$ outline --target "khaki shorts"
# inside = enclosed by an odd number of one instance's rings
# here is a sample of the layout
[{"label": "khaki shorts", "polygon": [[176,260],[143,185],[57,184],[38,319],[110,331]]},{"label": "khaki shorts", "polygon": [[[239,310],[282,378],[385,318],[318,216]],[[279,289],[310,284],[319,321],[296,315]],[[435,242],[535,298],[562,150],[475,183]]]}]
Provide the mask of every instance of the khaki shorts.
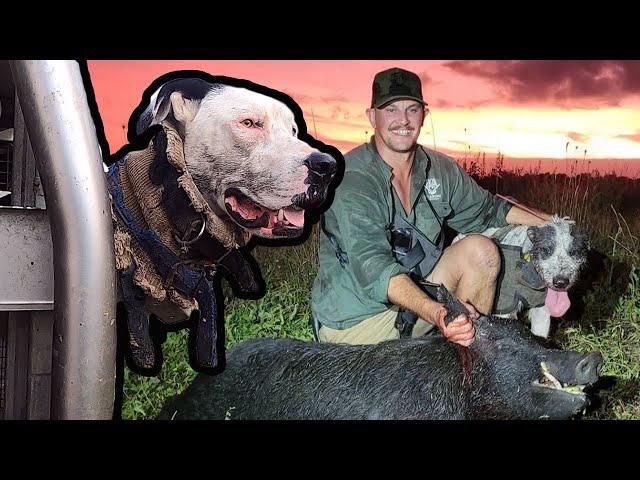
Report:
[{"label": "khaki shorts", "polygon": [[[332,343],[363,344],[375,344],[383,341],[397,339],[401,338],[399,330],[395,327],[395,323],[399,308],[395,306],[391,308],[366,319],[354,326],[343,330],[338,330],[323,326],[320,327],[318,333],[318,341]],[[411,333],[413,338],[422,336],[431,331],[436,326],[428,322],[418,318]],[[424,279],[429,282],[433,282],[434,268]]]},{"label": "khaki shorts", "polygon": [[[395,323],[399,308],[395,306],[387,310],[366,319],[354,326],[347,329],[341,330],[333,329],[326,326],[321,326],[318,333],[319,342],[357,344],[375,344],[387,340],[397,339],[400,337],[399,330],[395,327]],[[413,328],[412,337],[416,337],[424,335],[432,329],[434,325],[419,318]]]}]

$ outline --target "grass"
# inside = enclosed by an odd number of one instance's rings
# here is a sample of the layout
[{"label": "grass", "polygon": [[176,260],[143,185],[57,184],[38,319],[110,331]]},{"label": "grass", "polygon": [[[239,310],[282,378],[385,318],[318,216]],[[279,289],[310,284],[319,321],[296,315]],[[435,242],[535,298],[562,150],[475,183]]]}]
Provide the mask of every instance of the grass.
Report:
[{"label": "grass", "polygon": [[[640,229],[640,181],[611,175],[572,175],[543,173],[538,170],[507,172],[498,161],[487,172],[485,163],[477,156],[467,168],[482,186],[493,192],[516,197],[519,201],[543,210],[570,216],[589,233],[592,252],[583,281],[572,295],[574,299],[573,316],[567,316],[556,324],[554,339],[563,347],[584,352],[599,350],[604,356],[604,374],[609,385],[598,393],[599,404],[586,417],[596,419],[640,419],[640,270],[640,244],[638,240]],[[311,287],[317,270],[317,241],[318,229],[316,224],[310,238],[304,244],[294,247],[256,247],[253,253],[261,268],[267,287],[266,295],[258,301],[234,299],[230,291],[225,287],[225,331],[227,348],[248,338],[276,336],[310,340],[312,335],[309,323],[309,300]],[[187,346],[187,332],[169,333],[163,346],[164,364],[158,377],[144,377],[126,370],[122,418],[127,419],[151,419],[156,415],[166,398],[183,391],[195,375],[188,363]]]},{"label": "grass", "polygon": [[581,352],[600,351],[604,358],[602,374],[613,380],[613,388],[601,390],[599,394],[601,405],[591,413],[590,418],[601,419],[640,419],[640,283],[639,278],[640,270],[635,269],[630,272],[628,291],[617,300],[613,313],[610,317],[585,325],[568,326],[561,333],[561,342],[565,348],[576,350]]},{"label": "grass", "polygon": [[[230,290],[225,289],[225,342],[227,350],[242,340],[261,337],[281,337],[313,340],[312,332],[309,322],[309,293],[316,271],[315,261],[309,265],[304,265],[313,255],[314,242],[310,241],[301,246],[276,249],[258,246],[254,254],[260,264],[266,266],[261,270],[267,284],[266,295],[258,300],[233,299]],[[164,364],[158,377],[145,377],[126,369],[125,375],[122,419],[154,419],[166,399],[183,391],[190,383],[196,374],[188,363],[188,329],[169,333],[163,347]]]},{"label": "grass", "polygon": [[188,352],[187,348],[188,330],[168,333],[167,338],[163,345],[164,364],[161,371],[157,377],[148,377],[137,374],[126,368],[123,391],[124,396],[122,410],[122,419],[151,419],[156,416],[165,400],[169,397],[182,392],[190,383],[196,374],[188,363]]}]

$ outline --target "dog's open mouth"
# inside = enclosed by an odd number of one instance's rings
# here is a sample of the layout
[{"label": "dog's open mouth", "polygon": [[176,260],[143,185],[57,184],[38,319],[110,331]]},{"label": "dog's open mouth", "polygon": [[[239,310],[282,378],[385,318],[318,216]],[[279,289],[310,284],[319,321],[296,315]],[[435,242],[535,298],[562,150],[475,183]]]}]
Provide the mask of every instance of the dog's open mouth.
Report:
[{"label": "dog's open mouth", "polygon": [[253,200],[239,190],[231,187],[225,191],[225,207],[231,218],[241,226],[248,229],[259,229],[258,235],[266,237],[294,237],[300,234],[304,226],[304,210],[293,204],[276,210],[267,208]]}]

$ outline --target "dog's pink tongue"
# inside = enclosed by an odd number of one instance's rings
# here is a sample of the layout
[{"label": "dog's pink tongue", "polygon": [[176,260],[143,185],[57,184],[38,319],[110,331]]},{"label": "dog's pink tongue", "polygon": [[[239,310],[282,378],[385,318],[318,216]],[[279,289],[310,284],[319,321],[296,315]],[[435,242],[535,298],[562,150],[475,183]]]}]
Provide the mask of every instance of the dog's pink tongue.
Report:
[{"label": "dog's pink tongue", "polygon": [[288,221],[292,224],[297,227],[302,227],[304,224],[304,210],[295,210],[291,208],[284,209],[284,215]]},{"label": "dog's pink tongue", "polygon": [[563,291],[556,291],[548,288],[545,300],[545,305],[548,309],[552,317],[561,317],[569,308],[571,303],[568,296],[567,292]]}]

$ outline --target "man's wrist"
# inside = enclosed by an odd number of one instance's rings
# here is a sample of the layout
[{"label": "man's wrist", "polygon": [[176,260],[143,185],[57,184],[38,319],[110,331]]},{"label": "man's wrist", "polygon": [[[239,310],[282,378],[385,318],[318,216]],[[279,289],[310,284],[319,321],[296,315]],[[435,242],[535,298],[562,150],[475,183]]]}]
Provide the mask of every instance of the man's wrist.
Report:
[{"label": "man's wrist", "polygon": [[423,313],[419,316],[425,320],[430,323],[437,326],[438,322],[443,310],[446,315],[446,310],[444,306],[440,303],[435,301],[428,297],[424,299],[423,309]]}]

